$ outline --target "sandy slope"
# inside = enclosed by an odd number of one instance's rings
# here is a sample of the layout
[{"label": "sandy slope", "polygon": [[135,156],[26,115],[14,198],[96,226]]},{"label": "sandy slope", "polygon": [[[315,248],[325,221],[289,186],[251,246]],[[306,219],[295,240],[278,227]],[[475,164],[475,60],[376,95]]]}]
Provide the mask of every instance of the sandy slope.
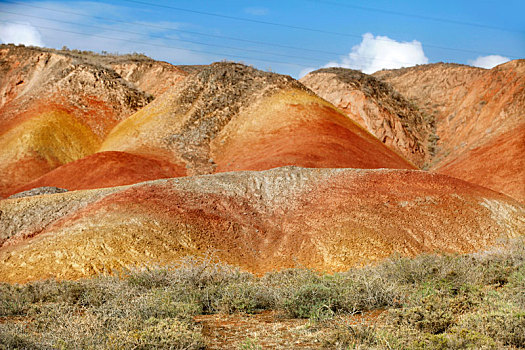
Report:
[{"label": "sandy slope", "polygon": [[495,242],[497,238],[525,233],[525,207],[510,198],[484,188],[446,176],[419,171],[402,170],[311,169],[287,167],[259,172],[238,172],[152,181],[125,187],[80,191],[0,201],[0,229],[3,245],[0,249],[0,280],[12,282],[49,278],[76,278],[135,264],[152,263],[166,264],[188,254],[199,255],[212,252],[224,261],[258,273],[287,267],[302,266],[332,271],[385,258],[395,252],[412,255],[431,251],[465,252],[479,249]]}]

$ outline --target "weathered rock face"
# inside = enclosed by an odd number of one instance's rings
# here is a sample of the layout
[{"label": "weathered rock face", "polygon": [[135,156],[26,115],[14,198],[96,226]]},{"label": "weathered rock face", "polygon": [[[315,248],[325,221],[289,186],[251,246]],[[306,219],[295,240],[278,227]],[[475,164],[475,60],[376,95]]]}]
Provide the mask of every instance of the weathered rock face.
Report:
[{"label": "weathered rock face", "polygon": [[262,170],[285,165],[295,165],[311,167],[402,168],[414,168],[410,163],[386,147],[374,137],[291,77],[260,71],[240,64],[228,63],[216,63],[201,68],[169,90],[150,104],[114,128],[101,147],[101,151],[121,151],[134,154],[163,156],[166,160],[178,164],[185,164],[189,175],[204,174],[236,170]]},{"label": "weathered rock face", "polygon": [[128,81],[132,83],[141,90],[146,92],[156,97],[159,96],[180,81],[185,79],[189,73],[184,70],[166,62],[151,60],[123,61],[108,62],[111,68]]},{"label": "weathered rock face", "polygon": [[19,47],[12,45],[0,45],[0,150],[0,198],[11,190],[36,178],[61,165],[94,153],[113,126],[149,102],[153,98],[138,90],[112,70],[82,61],[64,54],[44,49]]},{"label": "weathered rock face", "polygon": [[394,149],[419,167],[423,167],[430,161],[429,146],[429,139],[433,132],[433,121],[429,118],[425,119],[415,107],[389,85],[369,75],[354,70],[342,68],[325,68],[310,73],[299,80],[318,95],[330,102],[340,109],[353,120],[365,128],[388,146]]},{"label": "weathered rock face", "polygon": [[313,169],[287,167],[259,172],[237,172],[153,181],[129,186],[6,200],[0,201],[0,228],[2,244],[0,251],[0,281],[19,282],[47,278],[77,278],[136,264],[167,264],[187,255],[214,253],[223,261],[257,273],[296,266],[335,271],[385,258],[396,252],[406,255],[437,251],[468,252],[493,244],[497,238],[525,234],[525,206],[499,193],[446,176],[420,171],[399,170]]},{"label": "weathered rock face", "polygon": [[510,165],[515,172],[509,171],[508,164],[523,164],[525,137],[523,133],[525,102],[525,60],[514,60],[488,70],[455,64],[434,64],[396,70],[378,72],[373,75],[391,84],[400,92],[417,103],[420,109],[435,116],[438,141],[432,169],[468,180],[507,194],[521,200],[525,200],[525,190],[523,170]]}]

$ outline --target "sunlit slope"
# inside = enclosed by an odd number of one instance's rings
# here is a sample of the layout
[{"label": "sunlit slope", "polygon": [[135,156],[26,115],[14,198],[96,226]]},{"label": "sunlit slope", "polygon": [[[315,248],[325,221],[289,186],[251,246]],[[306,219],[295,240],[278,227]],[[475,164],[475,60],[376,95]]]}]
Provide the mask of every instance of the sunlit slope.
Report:
[{"label": "sunlit slope", "polygon": [[382,259],[396,252],[408,255],[437,251],[466,252],[483,248],[500,238],[525,234],[525,206],[506,196],[447,176],[418,171],[400,170],[313,169],[288,167],[259,172],[236,172],[153,181],[125,187],[80,191],[0,201],[1,218],[0,281],[16,282],[47,278],[77,278],[127,266],[147,264],[167,264],[187,255],[216,254],[220,260],[259,273],[288,267],[301,266],[330,271],[336,271]]},{"label": "sunlit slope", "polygon": [[463,179],[470,182],[485,186],[492,189],[509,195],[525,204],[525,122],[524,124],[499,136],[494,138],[482,146],[466,151],[458,157],[450,162],[443,164],[436,169],[437,172]]},{"label": "sunlit slope", "polygon": [[150,180],[177,177],[186,175],[186,171],[184,167],[164,161],[137,155],[134,155],[123,152],[102,152],[92,154],[76,161],[63,165],[28,183],[13,191],[13,194],[34,188],[46,186],[50,186],[73,190],[88,189],[127,185]]},{"label": "sunlit slope", "polygon": [[117,60],[107,62],[111,67],[115,71],[126,80],[134,84],[137,88],[150,94],[156,98],[180,81],[185,79],[188,73],[178,67],[168,63],[151,59],[144,59],[142,60]]},{"label": "sunlit slope", "polygon": [[60,165],[79,159],[96,151],[100,143],[99,138],[87,127],[70,115],[64,112],[48,112],[30,119],[16,126],[0,136],[0,175],[0,197],[9,193],[12,189],[20,186],[35,178],[44,174]]},{"label": "sunlit slope", "polygon": [[0,197],[23,184],[30,181],[63,164],[76,160],[94,152],[111,129],[119,122],[147,103],[151,98],[131,85],[110,69],[70,56],[66,53],[46,49],[8,45],[0,45],[0,145],[0,156],[2,160],[0,167]]},{"label": "sunlit slope", "polygon": [[291,165],[315,167],[398,168],[415,168],[410,162],[386,147],[377,139],[337,110],[332,105],[318,97],[298,82],[287,76],[263,72],[240,64],[228,63],[214,63],[199,70],[114,128],[102,144],[101,151],[120,151],[148,156],[154,154],[172,162],[184,164],[190,174],[204,174],[232,170],[262,170],[278,166]]}]

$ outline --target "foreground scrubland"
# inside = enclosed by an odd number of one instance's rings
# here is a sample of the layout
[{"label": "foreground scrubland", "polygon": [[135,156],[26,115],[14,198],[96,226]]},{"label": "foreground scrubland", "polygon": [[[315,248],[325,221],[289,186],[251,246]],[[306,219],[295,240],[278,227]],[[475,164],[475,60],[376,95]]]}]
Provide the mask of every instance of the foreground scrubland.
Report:
[{"label": "foreground scrubland", "polygon": [[231,335],[231,349],[258,349],[293,342],[308,347],[347,349],[478,349],[525,348],[525,240],[521,238],[506,242],[485,252],[466,255],[422,255],[415,258],[394,257],[378,265],[352,269],[344,273],[322,274],[306,269],[293,269],[255,276],[210,258],[189,258],[174,266],[133,269],[112,275],[77,281],[44,281],[21,285],[0,284],[0,349],[78,349],[148,349],[152,348],[197,349],[215,346],[199,317],[215,314],[226,319],[232,315],[272,315],[276,323],[286,320],[297,320],[299,325],[290,339],[270,339],[281,334],[271,331],[272,322],[263,323],[256,334],[247,334],[239,340],[228,333],[219,336],[225,338]]}]

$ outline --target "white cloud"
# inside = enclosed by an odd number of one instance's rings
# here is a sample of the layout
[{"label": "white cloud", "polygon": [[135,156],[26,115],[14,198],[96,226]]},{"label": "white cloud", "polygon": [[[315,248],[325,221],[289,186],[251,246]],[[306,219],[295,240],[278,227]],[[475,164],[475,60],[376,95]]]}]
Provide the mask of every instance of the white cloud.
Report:
[{"label": "white cloud", "polygon": [[510,59],[509,58],[498,55],[489,55],[487,56],[481,56],[477,58],[474,60],[470,60],[468,61],[470,65],[477,67],[483,68],[490,69],[500,64],[510,61]]},{"label": "white cloud", "polygon": [[[177,40],[180,36],[173,30],[190,26],[190,23],[173,21],[150,21],[143,15],[145,10],[91,1],[67,2],[45,1],[39,2],[38,7],[24,6],[24,3],[16,4],[4,3],[0,0],[0,10],[10,11],[0,15],[1,19],[13,23],[26,23],[30,26],[37,29],[41,37],[40,43],[36,45],[59,49],[65,46],[71,49],[90,50],[98,52],[105,51],[112,53],[123,53],[138,52],[143,53],[155,59],[168,61],[177,64],[203,64],[222,59],[222,56],[208,54],[200,51],[208,51],[208,49],[197,44],[193,44]],[[102,17],[115,18],[122,22],[113,22],[100,19]]]},{"label": "white cloud", "polygon": [[42,41],[41,35],[37,29],[28,23],[24,24],[20,23],[6,23],[4,24],[0,24],[0,41],[3,43],[8,43],[29,45],[38,46],[44,46],[44,43]]},{"label": "white cloud", "polygon": [[363,35],[363,41],[358,45],[354,46],[348,56],[343,57],[340,62],[330,62],[323,67],[341,67],[359,70],[365,73],[370,74],[382,69],[392,69],[411,66],[428,63],[428,59],[425,55],[421,43],[415,40],[408,42],[399,42],[384,36],[375,36],[369,32]]},{"label": "white cloud", "polygon": [[260,16],[264,16],[268,14],[269,12],[270,11],[266,8],[260,7],[249,7],[244,9],[244,12],[251,15]]}]

